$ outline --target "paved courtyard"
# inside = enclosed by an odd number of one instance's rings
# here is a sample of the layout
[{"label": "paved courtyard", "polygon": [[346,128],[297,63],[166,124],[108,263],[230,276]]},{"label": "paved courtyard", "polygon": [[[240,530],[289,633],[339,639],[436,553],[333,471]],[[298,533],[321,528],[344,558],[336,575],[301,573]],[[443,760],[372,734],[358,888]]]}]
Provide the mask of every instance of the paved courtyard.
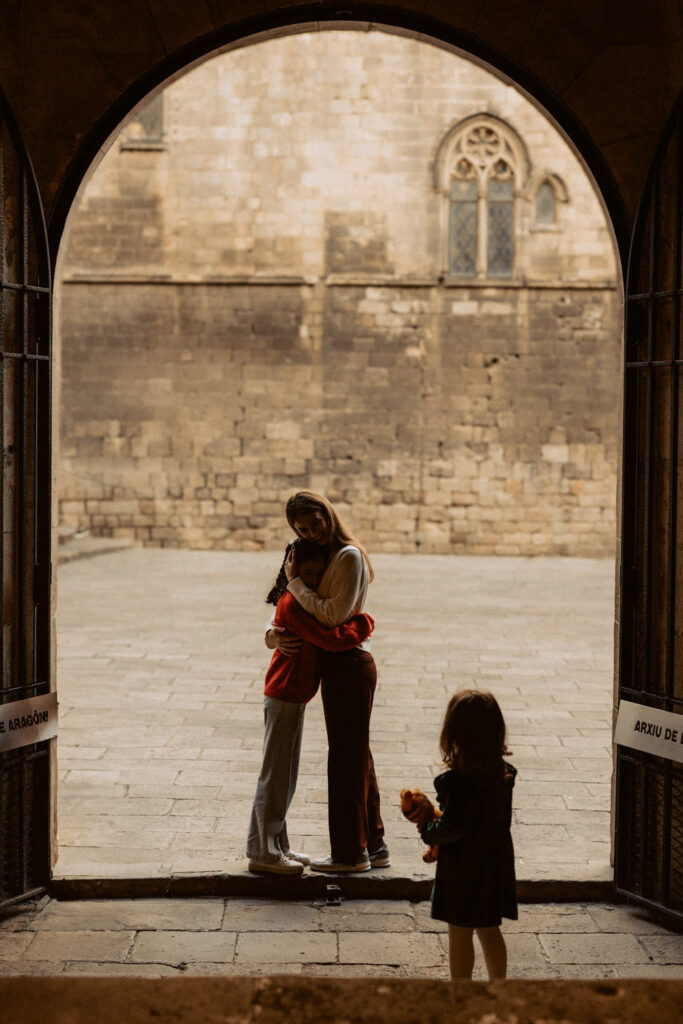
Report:
[{"label": "paved courtyard", "polygon": [[[331,907],[324,901],[289,901],[226,899],[111,900],[61,902],[46,898],[37,904],[15,908],[0,920],[0,975],[90,975],[156,977],[200,975],[265,975],[282,974],[333,977],[396,977],[448,978],[446,925],[431,920],[428,902],[412,903],[406,900],[350,900]],[[505,922],[510,978],[683,978],[683,936],[671,932],[636,909],[599,904],[521,905],[518,922]],[[480,950],[475,965],[475,979],[486,978]],[[481,1020],[499,1020],[494,1014]]]},{"label": "paved courtyard", "polygon": [[[268,609],[262,600],[280,563],[277,552],[242,553],[129,549],[61,564],[58,583],[59,797],[59,876],[163,876],[173,873],[210,873],[245,870],[244,839],[260,760],[263,676],[270,656],[262,641]],[[367,609],[377,619],[373,647],[380,673],[371,733],[394,872],[421,878],[434,872],[421,861],[422,845],[397,808],[400,788],[418,785],[430,792],[438,763],[438,735],[446,700],[458,686],[488,687],[496,693],[508,722],[511,759],[520,771],[515,796],[514,835],[519,879],[609,879],[614,567],[609,560],[378,555]],[[299,787],[290,814],[290,838],[313,855],[326,855],[326,745],[320,701],[317,697],[308,708]]]}]

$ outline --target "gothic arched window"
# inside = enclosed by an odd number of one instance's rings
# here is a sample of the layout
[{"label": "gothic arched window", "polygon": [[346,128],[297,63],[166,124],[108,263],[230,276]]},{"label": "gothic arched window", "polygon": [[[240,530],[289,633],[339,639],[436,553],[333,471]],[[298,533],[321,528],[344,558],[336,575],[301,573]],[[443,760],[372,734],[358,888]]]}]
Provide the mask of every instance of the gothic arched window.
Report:
[{"label": "gothic arched window", "polygon": [[478,115],[452,130],[442,144],[437,160],[437,187],[447,196],[449,210],[447,272],[454,277],[491,279],[511,278],[514,272],[516,223],[515,200],[527,170],[527,163],[521,142],[503,123],[488,115]]}]

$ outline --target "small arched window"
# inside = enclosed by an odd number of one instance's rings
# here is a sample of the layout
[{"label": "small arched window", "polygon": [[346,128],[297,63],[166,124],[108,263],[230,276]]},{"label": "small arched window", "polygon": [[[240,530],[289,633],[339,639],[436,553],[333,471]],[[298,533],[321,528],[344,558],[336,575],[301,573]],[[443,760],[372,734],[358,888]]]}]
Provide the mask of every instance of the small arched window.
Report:
[{"label": "small arched window", "polygon": [[499,122],[485,114],[471,120],[451,137],[437,170],[441,178],[440,186],[448,197],[449,205],[448,236],[448,273],[456,277],[475,278],[509,278],[513,276],[515,257],[515,201],[520,173],[521,151]]},{"label": "small arched window", "polygon": [[556,198],[555,190],[549,181],[543,181],[539,187],[536,194],[535,219],[537,224],[548,225],[554,225],[557,219]]}]

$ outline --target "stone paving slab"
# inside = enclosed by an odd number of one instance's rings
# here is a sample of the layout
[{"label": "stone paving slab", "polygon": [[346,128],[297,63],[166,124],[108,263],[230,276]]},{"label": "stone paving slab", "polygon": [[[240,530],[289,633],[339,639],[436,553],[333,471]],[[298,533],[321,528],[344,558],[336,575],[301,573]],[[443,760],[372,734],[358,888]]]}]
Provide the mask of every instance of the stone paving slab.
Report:
[{"label": "stone paving slab", "polygon": [[[448,977],[447,927],[431,919],[429,903],[404,900],[343,900],[340,906],[329,906],[325,900],[298,901],[225,899],[121,900],[63,902],[47,898],[10,909],[0,920],[0,975],[126,975],[142,977],[180,976],[184,974],[237,975],[288,974],[339,977]],[[650,977],[683,979],[683,935],[674,933],[639,909],[601,904],[522,904],[518,922],[504,922],[511,978],[599,978]],[[485,972],[478,952],[474,978],[483,979]]]},{"label": "stone paving slab", "polygon": [[[262,639],[269,610],[262,600],[278,567],[279,554],[130,549],[60,565],[58,606],[59,778],[59,876],[141,877],[243,871],[245,834],[261,756],[263,679],[269,656]],[[421,864],[422,844],[397,807],[401,787],[419,785],[429,793],[438,767],[438,738],[445,702],[460,685],[493,688],[503,708],[519,779],[515,792],[514,833],[520,879],[609,880],[613,605],[613,565],[609,560],[377,555],[368,606],[377,623],[372,643],[380,674],[372,725],[372,740],[394,873],[427,879],[432,869]],[[290,812],[290,837],[314,856],[327,854],[325,774],[326,741],[320,700],[316,697],[307,710],[299,787]]]}]

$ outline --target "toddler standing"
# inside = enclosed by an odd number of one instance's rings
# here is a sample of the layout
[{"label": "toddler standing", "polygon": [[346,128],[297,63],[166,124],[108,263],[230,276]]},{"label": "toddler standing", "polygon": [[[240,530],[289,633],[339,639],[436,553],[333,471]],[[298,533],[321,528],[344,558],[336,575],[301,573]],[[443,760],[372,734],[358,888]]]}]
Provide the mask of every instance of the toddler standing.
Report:
[{"label": "toddler standing", "polygon": [[422,838],[428,844],[438,844],[439,849],[432,900],[432,917],[447,922],[449,927],[449,960],[452,979],[471,978],[474,964],[473,932],[478,933],[490,980],[506,978],[507,950],[500,928],[502,918],[518,919],[513,845],[510,832],[513,788],[517,769],[502,759],[507,753],[505,723],[499,706],[492,694],[485,691],[461,690],[451,698],[446,711],[440,739],[440,749],[447,771],[435,779],[436,793],[444,815],[434,821],[418,824]]}]

